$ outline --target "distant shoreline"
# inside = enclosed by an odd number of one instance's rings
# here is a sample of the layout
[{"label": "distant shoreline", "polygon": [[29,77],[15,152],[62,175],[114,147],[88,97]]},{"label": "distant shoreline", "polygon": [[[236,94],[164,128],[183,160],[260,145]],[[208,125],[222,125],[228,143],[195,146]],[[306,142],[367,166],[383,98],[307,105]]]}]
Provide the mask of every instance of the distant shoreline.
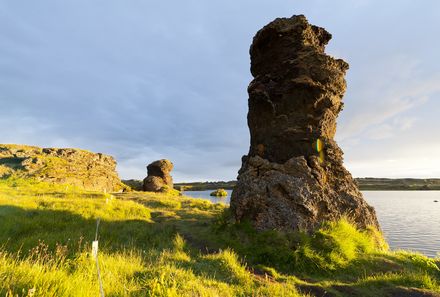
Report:
[{"label": "distant shoreline", "polygon": [[[355,179],[359,186],[360,190],[365,191],[427,191],[431,190],[436,191],[440,191],[440,178],[419,179],[415,178],[400,178],[396,179],[388,178],[372,178],[368,177],[366,178],[355,178]],[[192,191],[215,190],[220,188],[228,190],[232,190],[237,182],[235,181],[220,181],[216,182],[202,182],[180,183],[175,183],[174,188],[178,190],[188,191]],[[142,188],[142,181],[138,180],[123,180],[124,183],[135,189]]]}]

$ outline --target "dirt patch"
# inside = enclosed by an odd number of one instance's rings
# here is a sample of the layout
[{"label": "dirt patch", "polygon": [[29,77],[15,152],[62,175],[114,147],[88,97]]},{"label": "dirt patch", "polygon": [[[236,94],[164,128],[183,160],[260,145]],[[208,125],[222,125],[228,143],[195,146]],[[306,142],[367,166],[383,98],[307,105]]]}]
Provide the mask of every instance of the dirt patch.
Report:
[{"label": "dirt patch", "polygon": [[387,292],[386,296],[391,297],[440,297],[440,293],[431,292],[424,290],[413,288],[396,287],[396,288],[391,289],[387,290]]},{"label": "dirt patch", "polygon": [[321,287],[317,286],[308,285],[304,285],[300,284],[302,285],[296,285],[296,287],[300,293],[304,294],[308,294],[315,297],[335,297],[337,296],[333,293],[329,292],[325,289]]}]

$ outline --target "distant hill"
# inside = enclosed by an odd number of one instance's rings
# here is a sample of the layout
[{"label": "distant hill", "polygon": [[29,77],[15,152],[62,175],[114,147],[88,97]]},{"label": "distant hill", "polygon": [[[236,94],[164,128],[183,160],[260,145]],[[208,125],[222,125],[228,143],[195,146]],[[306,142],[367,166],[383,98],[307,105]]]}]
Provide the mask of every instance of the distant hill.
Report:
[{"label": "distant hill", "polygon": [[236,183],[236,181],[220,181],[216,182],[203,182],[181,183],[176,183],[174,184],[174,188],[178,190],[184,190],[182,191],[189,190],[197,191],[202,190],[214,190],[222,188],[223,189],[233,189]]},{"label": "distant hill", "polygon": [[356,178],[356,182],[357,181],[361,190],[440,190],[440,179],[436,178],[425,179],[407,178],[392,179],[390,178],[368,178]]},{"label": "distant hill", "polygon": [[[440,179],[434,178],[426,179],[404,178],[399,179],[383,178],[372,178],[369,177],[365,178],[355,178],[361,190],[440,190]],[[212,190],[220,188],[231,189],[235,186],[236,181],[221,181],[217,182],[203,182],[181,183],[177,183],[173,186],[177,189],[190,190]]]}]

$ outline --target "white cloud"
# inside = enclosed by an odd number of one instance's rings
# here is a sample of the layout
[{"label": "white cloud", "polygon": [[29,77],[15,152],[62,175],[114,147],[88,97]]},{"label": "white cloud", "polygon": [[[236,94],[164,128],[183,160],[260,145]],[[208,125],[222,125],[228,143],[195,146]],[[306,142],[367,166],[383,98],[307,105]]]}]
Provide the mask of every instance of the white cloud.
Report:
[{"label": "white cloud", "polygon": [[351,171],[354,176],[361,177],[416,177],[423,178],[440,176],[440,139],[432,136],[429,132],[426,134],[414,130],[411,134],[387,139],[383,139],[377,142],[368,142],[364,141],[351,150],[346,151],[346,159],[345,166]]},{"label": "white cloud", "polygon": [[388,124],[381,124],[383,125],[379,125],[373,128],[368,131],[368,137],[373,140],[379,140],[389,138],[393,136],[394,134],[394,128],[392,125]]},{"label": "white cloud", "polygon": [[406,131],[412,128],[417,118],[411,117],[397,117],[387,123],[385,123],[373,126],[371,128],[367,128],[367,131],[365,136],[372,140],[379,140],[391,138],[397,136],[399,136],[400,132]]},{"label": "white cloud", "polygon": [[348,80],[348,90],[345,100],[347,107],[342,116],[342,122],[338,128],[337,139],[344,141],[353,137],[357,137],[370,129],[376,129],[380,138],[391,136],[393,128],[399,124],[408,128],[412,126],[414,120],[410,120],[410,117],[401,117],[400,121],[406,118],[405,122],[393,123],[392,120],[396,121],[397,116],[412,110],[422,105],[432,98],[432,96],[440,92],[440,75],[422,72],[422,64],[416,59],[398,55],[396,56],[384,57],[380,60],[371,62],[366,69],[355,69],[356,75],[352,81]]},{"label": "white cloud", "polygon": [[417,120],[415,117],[403,117],[395,119],[394,124],[399,127],[399,128],[401,131],[405,131],[411,129],[414,125]]},{"label": "white cloud", "polygon": [[364,161],[356,160],[350,162],[346,162],[345,167],[349,169],[353,176],[358,177],[380,177],[401,178],[410,177],[417,178],[431,178],[440,176],[440,160],[437,155],[430,154],[429,157],[411,156],[407,156],[397,157],[393,159],[382,159],[380,158],[376,159],[370,158]]}]

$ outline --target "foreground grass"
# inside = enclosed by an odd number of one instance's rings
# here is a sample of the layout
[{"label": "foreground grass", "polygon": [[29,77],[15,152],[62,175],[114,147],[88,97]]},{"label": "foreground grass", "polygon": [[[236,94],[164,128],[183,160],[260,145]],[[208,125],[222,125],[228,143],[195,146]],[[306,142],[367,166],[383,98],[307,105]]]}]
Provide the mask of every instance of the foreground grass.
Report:
[{"label": "foreground grass", "polygon": [[306,296],[420,296],[434,296],[440,289],[439,261],[414,253],[389,251],[380,234],[372,229],[360,232],[345,220],[326,224],[312,235],[300,233],[282,234],[275,232],[256,233],[248,224],[233,225],[224,206],[206,201],[162,194],[144,193],[130,193],[114,195],[86,192],[79,189],[20,180],[0,180],[0,296],[99,296],[99,287],[95,262],[91,257],[91,242],[94,238],[97,218],[101,219],[99,234],[99,259],[104,289],[106,296]]}]

